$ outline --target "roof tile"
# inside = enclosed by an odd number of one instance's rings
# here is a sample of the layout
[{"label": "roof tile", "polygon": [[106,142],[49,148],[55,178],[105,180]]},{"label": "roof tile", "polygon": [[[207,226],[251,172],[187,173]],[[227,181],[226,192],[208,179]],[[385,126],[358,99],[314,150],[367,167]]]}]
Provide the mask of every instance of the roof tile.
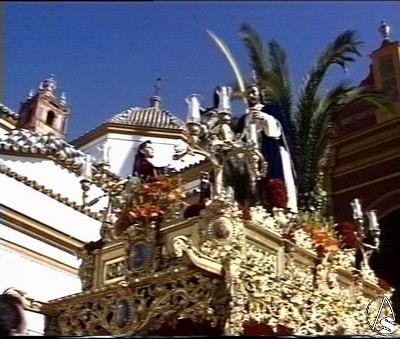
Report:
[{"label": "roof tile", "polygon": [[168,111],[160,109],[156,107],[142,108],[135,107],[124,111],[117,114],[107,120],[107,122],[114,123],[130,125],[135,126],[141,126],[157,128],[163,128],[176,129],[180,130],[184,128],[185,124],[183,121],[173,115]]}]

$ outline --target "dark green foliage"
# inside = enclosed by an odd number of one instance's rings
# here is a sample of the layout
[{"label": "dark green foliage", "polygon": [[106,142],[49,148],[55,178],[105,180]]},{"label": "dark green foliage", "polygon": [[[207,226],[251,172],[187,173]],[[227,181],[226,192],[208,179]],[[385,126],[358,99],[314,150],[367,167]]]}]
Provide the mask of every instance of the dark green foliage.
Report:
[{"label": "dark green foliage", "polygon": [[[315,63],[305,75],[303,83],[295,96],[291,86],[291,81],[286,53],[280,44],[274,40],[264,44],[259,34],[250,24],[245,23],[240,26],[239,33],[247,52],[251,66],[255,71],[265,99],[280,104],[290,117],[290,129],[289,134],[297,177],[297,183],[299,198],[299,209],[304,210],[322,209],[325,199],[321,176],[330,154],[330,148],[334,133],[334,124],[339,112],[355,105],[361,105],[366,108],[391,108],[388,100],[381,92],[351,85],[344,82],[340,82],[329,90],[321,94],[321,86],[330,68],[337,65],[346,70],[349,64],[355,61],[361,55],[359,49],[362,44],[354,30],[348,30],[338,35],[322,52],[317,58]],[[235,98],[244,95],[234,86]]]}]

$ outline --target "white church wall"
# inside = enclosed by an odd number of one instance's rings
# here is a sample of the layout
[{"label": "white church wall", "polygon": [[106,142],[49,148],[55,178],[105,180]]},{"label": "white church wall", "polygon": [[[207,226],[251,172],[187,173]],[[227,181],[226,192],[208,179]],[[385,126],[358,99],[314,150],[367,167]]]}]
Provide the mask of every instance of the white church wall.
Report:
[{"label": "white church wall", "polygon": [[71,267],[78,269],[81,261],[77,256],[73,255],[32,237],[24,234],[9,227],[0,223],[0,239],[5,240],[29,249],[33,251],[53,259]]},{"label": "white church wall", "polygon": [[95,157],[97,160],[101,160],[104,155],[99,149],[106,145],[105,149],[109,148],[108,156],[111,166],[111,171],[123,177],[132,174],[133,163],[137,151],[137,147],[144,141],[151,140],[154,150],[154,164],[157,166],[165,166],[170,165],[170,167],[179,170],[192,164],[199,162],[205,158],[199,155],[191,156],[185,156],[182,161],[178,161],[172,160],[175,145],[182,147],[187,144],[181,139],[175,139],[134,135],[130,135],[114,133],[109,133],[80,148],[80,150]]},{"label": "white church wall", "polygon": [[[100,236],[99,232],[101,226],[100,222],[73,209],[53,199],[48,196],[33,189],[14,179],[9,177],[4,174],[0,174],[0,186],[2,194],[0,194],[0,203],[6,206],[32,218],[40,222],[50,226],[66,234],[85,242],[98,240]],[[2,192],[9,192],[7,195]]]},{"label": "white church wall", "polygon": [[34,312],[26,311],[25,310],[25,315],[27,323],[27,327],[26,331],[27,335],[32,336],[43,336],[44,334],[45,322],[45,316],[42,314]]},{"label": "white church wall", "polygon": [[[37,182],[49,189],[51,189],[56,193],[58,193],[72,201],[82,204],[82,193],[80,181],[84,178],[82,176],[78,176],[59,164],[49,159],[36,158],[6,155],[1,155],[2,163],[17,173]],[[89,200],[101,195],[103,193],[99,187],[93,185],[89,193]],[[102,199],[99,203],[94,205],[90,209],[97,212],[106,207],[106,199]]]},{"label": "white church wall", "polygon": [[[0,268],[2,273],[0,281],[0,291],[2,292],[8,288],[13,287],[21,290],[27,293],[32,298],[42,301],[46,301],[58,298],[67,295],[77,293],[81,291],[81,282],[77,276],[67,272],[54,268],[50,267],[39,261],[9,250],[2,245],[2,241],[0,239]],[[44,329],[44,316],[31,312],[27,312],[27,316],[28,332],[32,335],[39,335],[43,333]]]}]

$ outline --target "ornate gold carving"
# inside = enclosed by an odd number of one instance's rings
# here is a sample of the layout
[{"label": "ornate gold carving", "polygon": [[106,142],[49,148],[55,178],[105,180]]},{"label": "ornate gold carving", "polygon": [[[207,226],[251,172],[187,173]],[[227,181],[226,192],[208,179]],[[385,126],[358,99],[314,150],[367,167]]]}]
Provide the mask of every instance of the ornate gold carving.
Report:
[{"label": "ornate gold carving", "polygon": [[185,253],[189,259],[189,263],[197,267],[209,272],[220,275],[222,274],[222,265],[211,258],[201,253],[198,249],[191,245],[191,240],[184,236],[178,236],[172,239],[172,245],[174,252],[175,257],[182,257]]},{"label": "ornate gold carving", "polygon": [[125,278],[126,268],[126,261],[124,257],[121,257],[104,263],[104,284],[108,284],[119,281]]},{"label": "ornate gold carving", "polygon": [[146,334],[151,330],[159,328],[163,323],[168,322],[174,324],[180,316],[197,321],[210,320],[213,326],[217,326],[217,319],[212,307],[215,293],[219,288],[220,282],[212,278],[193,272],[189,273],[161,281],[154,278],[142,284],[130,287],[117,286],[106,291],[96,294],[73,297],[69,300],[61,300],[57,303],[61,313],[58,319],[58,324],[62,335],[91,335],[101,328],[114,335]]},{"label": "ornate gold carving", "polygon": [[[368,329],[365,319],[365,307],[375,294],[390,295],[377,287],[372,273],[364,269],[354,271],[354,250],[338,250],[331,231],[332,222],[317,215],[306,214],[292,215],[276,208],[271,214],[259,207],[251,209],[251,220],[244,220],[242,212],[230,195],[222,194],[208,202],[199,216],[186,223],[182,223],[182,215],[185,205],[178,202],[169,209],[162,224],[156,221],[144,221],[128,226],[121,239],[125,250],[124,257],[103,260],[105,279],[101,288],[89,291],[93,273],[93,256],[85,256],[79,273],[86,287],[83,293],[73,297],[52,302],[61,312],[57,323],[63,335],[92,335],[101,331],[116,335],[136,335],[145,334],[165,323],[176,326],[179,318],[186,318],[196,321],[208,320],[221,329],[221,335],[241,335],[245,323],[260,323],[268,325],[277,330],[278,326],[285,326],[293,329],[294,334],[303,335],[334,334],[365,334]],[[198,234],[192,233],[197,225]]]},{"label": "ornate gold carving", "polygon": [[[229,195],[221,195],[212,201],[201,213],[202,218],[199,221],[199,235],[200,243],[199,248],[201,252],[212,258],[219,259],[225,258],[229,254],[234,254],[238,256],[243,255],[245,246],[244,225],[242,221],[242,213],[238,207],[238,205]],[[225,233],[226,237],[220,237],[220,233]]]},{"label": "ornate gold carving", "polygon": [[167,208],[163,217],[162,225],[160,226],[166,226],[175,224],[180,222],[184,220],[184,219],[183,215],[185,210],[189,204],[183,201],[178,201],[167,207]]},{"label": "ornate gold carving", "polygon": [[132,278],[140,274],[151,273],[155,271],[159,262],[161,247],[157,242],[157,231],[160,225],[156,222],[152,221],[148,223],[141,222],[131,225],[123,235],[124,243],[124,247],[126,255],[126,268],[127,266],[126,274],[127,278]]},{"label": "ornate gold carving", "polygon": [[87,254],[86,250],[83,250],[77,254],[81,261],[78,272],[78,275],[81,281],[83,291],[86,291],[91,289],[93,285],[94,271],[94,256],[91,254]]}]

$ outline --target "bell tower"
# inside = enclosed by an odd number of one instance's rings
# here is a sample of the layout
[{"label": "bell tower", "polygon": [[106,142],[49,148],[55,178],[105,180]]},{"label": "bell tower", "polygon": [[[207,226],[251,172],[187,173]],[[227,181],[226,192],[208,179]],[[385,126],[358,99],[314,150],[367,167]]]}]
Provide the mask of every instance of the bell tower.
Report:
[{"label": "bell tower", "polygon": [[387,95],[389,100],[393,105],[394,110],[396,111],[396,115],[390,114],[384,110],[379,110],[377,116],[378,123],[383,122],[399,116],[400,106],[400,41],[392,41],[390,38],[390,27],[385,21],[381,21],[381,26],[379,27],[379,31],[383,39],[380,48],[372,52],[370,56],[372,60],[373,70],[376,88],[382,90]]},{"label": "bell tower", "polygon": [[57,87],[54,79],[54,75],[50,75],[46,80],[42,81],[36,93],[31,90],[25,102],[21,103],[19,114],[20,118],[16,128],[22,129],[26,129],[34,132],[38,132],[46,134],[52,134],[61,138],[66,134],[67,120],[69,115],[70,109],[66,104],[65,92],[61,94],[60,99],[55,96],[54,91]]}]

